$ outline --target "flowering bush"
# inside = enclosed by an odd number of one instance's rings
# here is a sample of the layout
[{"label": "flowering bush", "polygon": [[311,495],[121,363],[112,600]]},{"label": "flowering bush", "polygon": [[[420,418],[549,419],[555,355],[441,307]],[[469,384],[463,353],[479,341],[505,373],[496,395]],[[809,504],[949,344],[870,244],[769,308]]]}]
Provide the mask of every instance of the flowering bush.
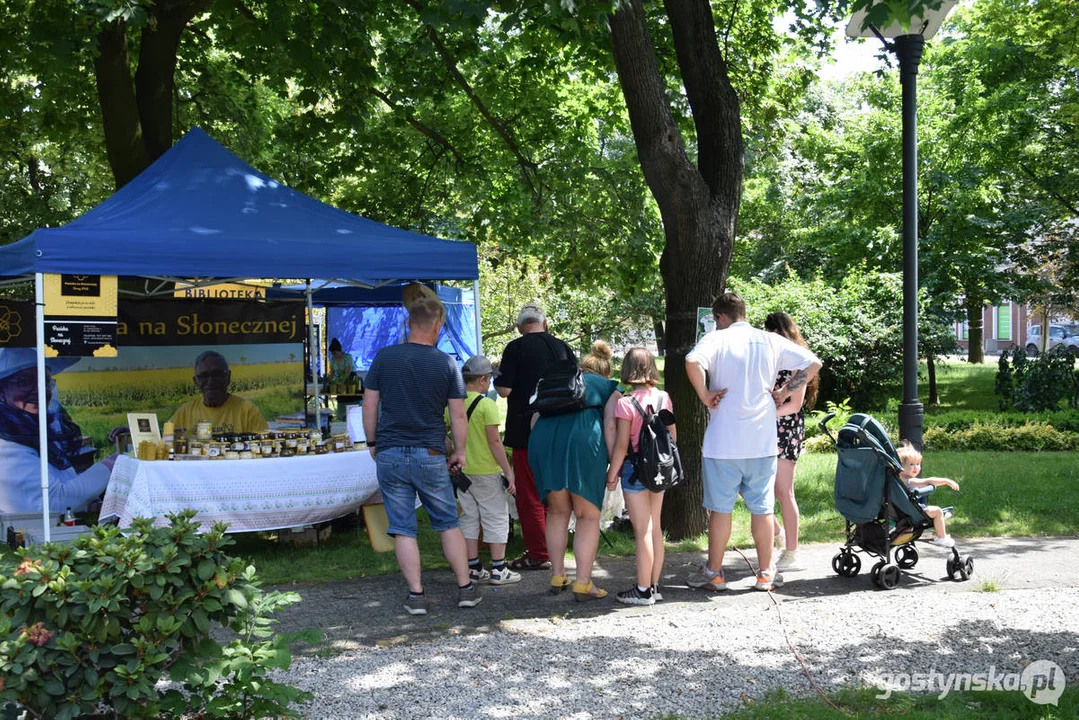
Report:
[{"label": "flowering bush", "polygon": [[[222,550],[232,543],[221,523],[201,536],[192,510],[169,516],[171,527],[153,527],[151,520],[139,519],[126,537],[115,527],[100,527],[70,545],[56,543],[20,550],[18,565],[0,568],[0,703],[12,702],[31,717],[61,720],[100,716],[134,718],[179,717],[199,718],[295,716],[289,705],[310,695],[266,678],[270,668],[287,669],[291,662],[288,644],[300,636],[273,636],[269,614],[300,599],[295,593],[262,593],[253,568]],[[223,646],[208,636],[213,622],[233,629],[238,638]],[[162,693],[159,681],[171,683]]]}]

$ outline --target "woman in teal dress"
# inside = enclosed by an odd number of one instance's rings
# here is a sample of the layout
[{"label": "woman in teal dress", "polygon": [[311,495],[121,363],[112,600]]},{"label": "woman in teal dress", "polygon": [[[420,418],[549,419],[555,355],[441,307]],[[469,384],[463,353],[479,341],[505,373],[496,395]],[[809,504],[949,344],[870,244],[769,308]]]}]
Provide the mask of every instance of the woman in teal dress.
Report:
[{"label": "woman in teal dress", "polygon": [[[617,382],[609,379],[611,350],[605,341],[595,341],[591,353],[581,360],[586,392],[586,409],[565,415],[537,418],[529,439],[528,456],[540,497],[547,506],[546,540],[552,567],[551,592],[560,592],[571,585],[576,598],[581,601],[603,598],[608,592],[595,587],[591,580],[592,567],[598,550],[600,513],[605,490],[607,468],[615,434],[615,408],[621,395],[617,388]],[[571,513],[577,515],[573,549],[576,563],[576,581],[571,583],[564,569],[565,552],[568,542],[568,526]]]}]

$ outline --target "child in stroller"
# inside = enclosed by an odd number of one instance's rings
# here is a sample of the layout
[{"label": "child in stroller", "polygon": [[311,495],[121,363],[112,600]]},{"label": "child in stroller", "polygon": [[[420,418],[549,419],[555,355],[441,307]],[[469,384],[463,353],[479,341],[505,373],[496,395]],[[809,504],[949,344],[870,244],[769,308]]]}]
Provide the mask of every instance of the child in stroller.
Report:
[{"label": "child in stroller", "polygon": [[[834,442],[838,454],[834,495],[836,508],[846,520],[846,543],[833,558],[832,567],[837,574],[852,577],[859,573],[861,566],[860,551],[879,559],[870,572],[874,584],[885,589],[894,589],[898,584],[902,570],[910,570],[917,564],[919,555],[915,545],[925,531],[934,526],[934,521],[923,509],[924,498],[933,488],[932,484],[918,491],[908,487],[901,478],[905,468],[883,425],[867,414],[854,414],[834,438],[826,426],[836,413],[828,413],[818,425]],[[973,572],[973,558],[961,557],[953,542],[946,567],[950,579],[966,580]]]},{"label": "child in stroller", "polygon": [[960,487],[952,479],[935,477],[918,477],[921,469],[922,455],[908,440],[902,440],[896,454],[904,467],[899,477],[919,498],[918,502],[923,511],[933,522],[935,536],[932,541],[936,545],[948,548],[954,547],[954,541],[946,532],[945,519],[950,516],[951,509],[926,504],[926,497],[933,488],[945,485],[958,492]]}]

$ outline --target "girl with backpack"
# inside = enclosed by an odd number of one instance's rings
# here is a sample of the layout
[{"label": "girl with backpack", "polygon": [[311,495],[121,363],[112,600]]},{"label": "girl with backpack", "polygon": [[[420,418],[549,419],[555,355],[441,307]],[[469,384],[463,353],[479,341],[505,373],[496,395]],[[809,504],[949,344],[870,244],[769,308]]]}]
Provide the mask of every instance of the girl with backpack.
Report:
[{"label": "girl with backpack", "polygon": [[[658,389],[659,375],[655,359],[647,349],[638,347],[630,350],[623,361],[620,379],[623,385],[632,388],[618,403],[615,411],[616,423],[616,436],[607,477],[607,488],[613,490],[620,481],[635,536],[637,577],[634,587],[617,595],[619,602],[634,605],[652,605],[661,598],[658,586],[664,558],[664,539],[660,523],[664,493],[648,490],[635,476],[634,454],[638,451],[640,433],[644,422],[644,417],[637,407],[657,413],[662,411],[673,412],[672,401],[666,392]],[[673,422],[673,415],[669,415],[667,427],[672,439],[676,440],[676,428]]]}]

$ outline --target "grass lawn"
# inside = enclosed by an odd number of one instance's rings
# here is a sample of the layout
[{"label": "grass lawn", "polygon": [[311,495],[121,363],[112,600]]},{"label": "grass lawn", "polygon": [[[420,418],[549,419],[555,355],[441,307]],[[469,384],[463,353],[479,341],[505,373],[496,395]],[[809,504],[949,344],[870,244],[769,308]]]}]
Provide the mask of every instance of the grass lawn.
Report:
[{"label": "grass lawn", "polygon": [[[1012,691],[970,692],[953,692],[940,699],[935,695],[916,695],[895,693],[886,699],[877,698],[879,691],[875,689],[846,690],[833,694],[830,698],[842,711],[838,712],[819,696],[806,699],[795,699],[782,691],[778,691],[739,710],[722,716],[729,720],[833,720],[838,717],[883,718],[903,718],[909,720],[967,720],[972,717],[988,720],[1034,719],[1047,720],[1067,720],[1079,717],[1079,688],[1066,688],[1057,705],[1036,705],[1021,693]],[[680,716],[666,716],[664,720],[675,720]]]},{"label": "grass lawn", "polygon": [[[990,358],[986,363],[974,365],[961,361],[937,361],[936,366],[936,374],[940,406],[928,406],[928,391],[929,387],[927,369],[924,363],[920,365],[919,394],[929,413],[950,410],[978,410],[999,411],[999,398],[994,392],[994,388],[997,369],[996,358]],[[894,400],[896,409],[899,401]]]}]

